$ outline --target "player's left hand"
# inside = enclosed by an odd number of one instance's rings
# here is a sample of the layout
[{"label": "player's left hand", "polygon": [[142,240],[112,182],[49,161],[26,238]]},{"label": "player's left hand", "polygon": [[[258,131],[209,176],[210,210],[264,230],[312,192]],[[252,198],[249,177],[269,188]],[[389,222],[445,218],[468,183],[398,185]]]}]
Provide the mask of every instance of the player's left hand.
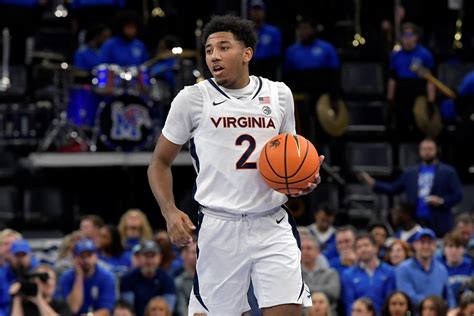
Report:
[{"label": "player's left hand", "polygon": [[[305,195],[311,193],[318,185],[321,181],[320,173],[318,172],[315,176],[315,178],[313,182],[308,183],[307,188],[298,192],[297,194],[293,194],[289,196],[293,197],[297,197]],[[322,165],[325,158],[324,154],[319,156],[320,162],[320,166]]]}]

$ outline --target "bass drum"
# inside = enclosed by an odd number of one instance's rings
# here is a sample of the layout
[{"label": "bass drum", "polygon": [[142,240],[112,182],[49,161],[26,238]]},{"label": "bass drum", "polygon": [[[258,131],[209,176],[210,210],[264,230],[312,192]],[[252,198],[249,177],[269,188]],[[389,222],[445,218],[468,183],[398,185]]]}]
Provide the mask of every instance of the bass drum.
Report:
[{"label": "bass drum", "polygon": [[96,117],[94,143],[98,141],[105,146],[105,150],[133,152],[151,148],[155,138],[159,131],[159,112],[152,102],[148,102],[141,98],[131,95],[123,95],[121,96],[112,98],[100,104],[98,110]]}]

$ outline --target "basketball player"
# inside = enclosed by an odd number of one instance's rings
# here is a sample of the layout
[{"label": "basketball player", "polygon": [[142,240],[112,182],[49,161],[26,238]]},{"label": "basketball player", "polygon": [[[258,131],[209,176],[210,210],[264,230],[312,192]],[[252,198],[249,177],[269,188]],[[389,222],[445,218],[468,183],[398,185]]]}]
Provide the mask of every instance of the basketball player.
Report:
[{"label": "basketball player", "polygon": [[[306,292],[301,273],[299,241],[294,220],[282,205],[288,197],[269,188],[258,173],[257,160],[265,143],[275,135],[295,131],[293,100],[290,89],[285,84],[249,75],[249,65],[257,41],[251,22],[232,16],[216,16],[206,25],[203,34],[207,66],[214,77],[183,89],[174,99],[161,136],[158,141],[148,171],[149,182],[165,219],[171,240],[181,246],[192,243],[191,233],[195,229],[198,235],[197,248],[198,256],[195,279],[189,307],[189,315],[240,315],[249,309],[246,295],[251,278],[255,294],[264,315],[301,315],[301,304],[310,305],[310,295]],[[171,165],[181,148],[189,140],[190,150],[197,173],[195,199],[201,204],[197,229],[187,215],[176,207],[172,191]],[[305,190],[298,192],[298,196],[312,191],[320,181],[319,173]]]}]

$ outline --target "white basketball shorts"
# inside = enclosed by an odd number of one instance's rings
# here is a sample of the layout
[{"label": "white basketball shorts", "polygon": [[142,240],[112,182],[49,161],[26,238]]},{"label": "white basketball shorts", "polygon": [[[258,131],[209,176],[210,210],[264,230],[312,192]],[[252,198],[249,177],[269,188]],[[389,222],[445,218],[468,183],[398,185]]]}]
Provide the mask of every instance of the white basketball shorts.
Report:
[{"label": "white basketball shorts", "polygon": [[227,316],[240,315],[250,309],[247,299],[247,294],[251,278],[255,294],[260,308],[269,307],[284,304],[302,304],[306,306],[311,306],[311,300],[307,286],[303,283],[300,260],[299,238],[294,220],[288,211],[282,208],[278,208],[261,215],[230,215],[203,208],[199,215],[198,228],[197,255],[198,257],[194,285],[189,304],[189,315],[196,313],[204,313],[210,316]]}]

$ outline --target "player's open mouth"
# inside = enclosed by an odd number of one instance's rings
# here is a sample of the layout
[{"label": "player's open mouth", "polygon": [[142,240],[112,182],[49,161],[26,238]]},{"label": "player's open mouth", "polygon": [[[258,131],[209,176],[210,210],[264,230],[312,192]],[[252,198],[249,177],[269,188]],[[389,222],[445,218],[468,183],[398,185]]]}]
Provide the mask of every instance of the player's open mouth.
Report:
[{"label": "player's open mouth", "polygon": [[219,65],[216,65],[212,67],[212,72],[214,76],[218,76],[223,73],[224,68],[223,67]]}]

